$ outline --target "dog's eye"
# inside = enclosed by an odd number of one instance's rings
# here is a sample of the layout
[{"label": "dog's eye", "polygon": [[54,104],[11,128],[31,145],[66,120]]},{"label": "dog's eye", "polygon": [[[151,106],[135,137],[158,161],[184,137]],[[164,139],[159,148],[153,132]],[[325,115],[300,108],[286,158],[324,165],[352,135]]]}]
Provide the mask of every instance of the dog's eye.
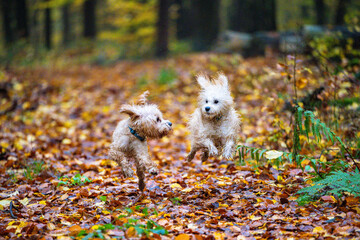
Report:
[{"label": "dog's eye", "polygon": [[214,102],[216,105],[219,101],[218,100],[214,100]]},{"label": "dog's eye", "polygon": [[157,117],[156,121],[159,122],[161,121],[159,117]]},{"label": "dog's eye", "polygon": [[208,100],[206,100],[206,103],[208,103]]}]

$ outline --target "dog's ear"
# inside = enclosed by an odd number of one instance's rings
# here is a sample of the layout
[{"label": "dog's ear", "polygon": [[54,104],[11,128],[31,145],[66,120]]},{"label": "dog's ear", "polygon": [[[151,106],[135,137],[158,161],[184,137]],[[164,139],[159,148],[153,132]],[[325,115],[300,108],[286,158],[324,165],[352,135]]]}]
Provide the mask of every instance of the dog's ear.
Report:
[{"label": "dog's ear", "polygon": [[225,88],[229,89],[227,88],[229,88],[228,83],[228,79],[224,74],[220,73],[219,74],[217,78],[217,81],[215,81]]},{"label": "dog's ear", "polygon": [[210,81],[203,75],[198,75],[197,77],[197,81],[198,83],[203,89],[209,86],[210,85],[211,85]]},{"label": "dog's ear", "polygon": [[139,115],[136,108],[134,106],[126,104],[127,105],[123,105],[120,110],[120,113],[124,113],[129,115],[131,118],[135,118],[139,117]]},{"label": "dog's ear", "polygon": [[149,91],[145,91],[144,93],[139,96],[137,102],[136,100],[136,104],[140,105],[144,105],[147,104],[147,96],[149,95]]}]

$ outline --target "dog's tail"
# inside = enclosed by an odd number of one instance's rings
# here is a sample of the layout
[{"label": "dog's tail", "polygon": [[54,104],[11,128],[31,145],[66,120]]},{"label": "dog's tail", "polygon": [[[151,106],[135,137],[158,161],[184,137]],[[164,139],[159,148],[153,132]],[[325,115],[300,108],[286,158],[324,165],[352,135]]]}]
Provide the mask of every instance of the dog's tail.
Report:
[{"label": "dog's tail", "polygon": [[147,96],[149,95],[149,91],[148,90],[146,91],[138,97],[137,101],[136,102],[137,105],[143,105],[147,104]]}]

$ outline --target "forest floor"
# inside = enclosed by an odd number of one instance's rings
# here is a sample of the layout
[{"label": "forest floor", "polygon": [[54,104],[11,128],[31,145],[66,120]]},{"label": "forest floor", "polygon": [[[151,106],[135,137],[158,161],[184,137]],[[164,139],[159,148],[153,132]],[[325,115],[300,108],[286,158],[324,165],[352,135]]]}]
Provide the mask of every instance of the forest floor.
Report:
[{"label": "forest floor", "polygon": [[[258,163],[249,157],[245,163],[240,163],[237,155],[232,162],[213,157],[203,164],[198,156],[191,162],[186,162],[185,158],[190,149],[186,122],[195,108],[199,89],[194,76],[201,72],[213,75],[220,70],[229,77],[236,107],[242,118],[242,130],[239,134],[239,143],[264,148],[290,151],[287,146],[291,146],[291,113],[283,110],[286,97],[293,97],[293,86],[278,69],[276,59],[257,58],[244,60],[234,55],[199,54],[173,58],[161,61],[122,62],[110,67],[88,66],[71,66],[60,69],[16,69],[4,72],[2,84],[9,89],[2,103],[4,109],[14,108],[0,116],[0,239],[74,239],[109,238],[202,239],[237,239],[314,238],[318,239],[353,238],[360,236],[360,211],[358,199],[348,197],[346,203],[329,195],[316,202],[303,206],[298,206],[296,192],[308,184],[309,172],[304,172],[293,163],[286,162],[278,166],[265,161]],[[150,101],[159,105],[164,117],[174,123],[172,134],[159,140],[149,140],[149,149],[152,159],[159,164],[160,175],[154,176],[147,175],[145,193],[140,199],[136,178],[125,179],[116,163],[108,159],[107,155],[112,133],[118,121],[126,117],[119,113],[120,106],[133,100],[147,88],[150,92]],[[312,74],[308,75],[299,92],[299,98],[323,83],[316,70],[310,66]],[[319,157],[321,150],[304,148],[302,153]],[[345,129],[339,129],[339,136],[345,136]]]}]

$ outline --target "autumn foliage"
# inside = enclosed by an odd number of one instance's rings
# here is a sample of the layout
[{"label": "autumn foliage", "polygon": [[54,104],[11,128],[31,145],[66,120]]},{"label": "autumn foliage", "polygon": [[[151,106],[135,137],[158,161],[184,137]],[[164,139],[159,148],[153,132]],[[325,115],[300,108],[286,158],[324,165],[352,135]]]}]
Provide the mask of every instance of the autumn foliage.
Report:
[{"label": "autumn foliage", "polygon": [[[3,239],[113,239],[123,238],[178,239],[203,239],[328,238],[355,238],[360,236],[360,217],[359,198],[345,191],[340,197],[326,194],[304,206],[299,206],[297,191],[312,184],[311,176],[317,175],[310,161],[292,162],[285,158],[277,162],[280,152],[291,152],[293,144],[292,111],[285,110],[294,95],[294,87],[291,81],[293,74],[285,60],[278,65],[276,59],[257,58],[244,60],[238,55],[199,54],[173,58],[162,61],[121,62],[111,67],[102,67],[87,65],[48,69],[39,68],[30,70],[15,68],[1,73],[0,146],[0,232]],[[202,164],[198,154],[192,162],[184,161],[190,147],[186,125],[189,117],[196,107],[198,88],[194,76],[201,72],[211,75],[221,70],[228,76],[236,108],[242,117],[242,131],[239,135],[238,144],[249,147],[273,150],[258,158],[250,153],[242,160],[235,151],[233,161],[226,161],[221,158],[211,158]],[[161,139],[148,141],[151,158],[159,164],[159,176],[147,176],[145,195],[140,196],[136,178],[124,178],[117,164],[107,158],[111,135],[118,121],[125,117],[119,113],[120,106],[132,100],[146,89],[150,91],[149,99],[158,104],[165,117],[174,123],[172,135]],[[356,114],[357,102],[347,108],[333,110],[330,100],[334,89],[343,97],[359,97],[359,87],[341,74],[334,79],[322,74],[317,67],[302,59],[301,66],[298,70],[297,94],[300,101],[315,89],[325,85],[325,90],[318,95],[319,103],[314,110],[321,109],[316,115],[329,125],[337,136],[347,140],[349,152],[356,157],[356,139],[360,138],[359,125],[352,124],[360,118],[349,121],[344,117],[338,117],[336,125],[332,121],[334,114]],[[355,167],[348,157],[341,156],[341,147],[325,139],[318,141],[310,134],[309,138],[300,135],[301,153],[319,160],[316,170],[324,177],[342,161],[347,171],[354,171]]]}]

